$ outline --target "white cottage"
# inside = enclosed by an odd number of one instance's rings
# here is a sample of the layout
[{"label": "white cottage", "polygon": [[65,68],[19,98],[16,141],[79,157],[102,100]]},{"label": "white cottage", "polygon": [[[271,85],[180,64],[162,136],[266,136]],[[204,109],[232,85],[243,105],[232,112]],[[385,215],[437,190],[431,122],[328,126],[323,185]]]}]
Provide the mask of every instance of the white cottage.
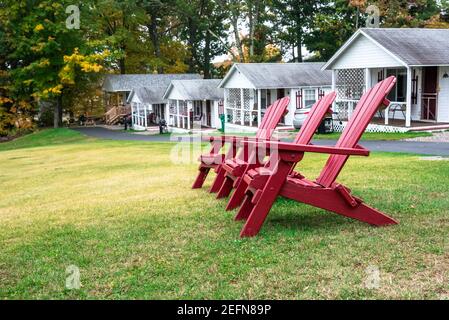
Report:
[{"label": "white cottage", "polygon": [[168,101],[168,110],[166,119],[168,123],[169,127],[185,129],[189,130],[195,128],[220,128],[219,107],[223,102],[224,96],[224,90],[217,87],[221,83],[221,79],[217,80],[213,79],[202,79],[200,80],[173,80],[165,92],[163,98]]},{"label": "white cottage", "polygon": [[131,106],[132,125],[135,130],[145,130],[152,125],[158,124],[160,120],[166,118],[167,110],[167,101],[162,98],[167,87],[156,87],[148,88],[144,87],[142,88],[134,89],[131,93],[128,100]]},{"label": "white cottage", "polygon": [[287,126],[292,126],[295,110],[312,104],[331,90],[332,79],[331,72],[321,70],[325,63],[235,63],[218,87],[224,88],[225,96],[224,104],[227,124],[228,128],[244,129],[239,126],[258,127],[268,106],[278,99],[288,96],[292,97],[288,109],[288,113],[283,119],[281,123]]},{"label": "white cottage", "polygon": [[387,77],[393,75],[397,77],[397,84],[389,96],[392,103],[388,109],[383,112],[379,112],[371,127],[372,131],[406,131],[413,127],[415,131],[419,127],[426,129],[449,127],[449,29],[404,29],[374,28],[358,30],[326,64],[322,70],[332,70],[333,89],[337,91],[336,109],[341,120],[349,119],[357,102],[365,91]]},{"label": "white cottage", "polygon": [[[126,74],[124,75],[108,75],[106,76],[102,87],[106,112],[105,116],[108,124],[114,124],[128,114],[132,112],[135,121],[137,113],[142,120],[138,126],[142,126],[144,114],[150,115],[158,109],[152,110],[153,101],[141,101],[136,96],[132,111],[129,105],[134,96],[133,91],[143,88],[150,89],[150,94],[153,89],[160,95],[158,88],[163,88],[162,93],[168,86],[172,80],[183,79],[201,79],[202,77],[198,74]],[[141,98],[147,95],[142,92]],[[145,104],[146,109],[143,108]]]}]

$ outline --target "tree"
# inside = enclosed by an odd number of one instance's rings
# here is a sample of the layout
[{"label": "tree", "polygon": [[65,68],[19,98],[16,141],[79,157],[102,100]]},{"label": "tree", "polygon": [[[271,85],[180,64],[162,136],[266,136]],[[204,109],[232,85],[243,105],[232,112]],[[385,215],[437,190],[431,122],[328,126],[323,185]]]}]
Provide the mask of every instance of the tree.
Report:
[{"label": "tree", "polygon": [[85,10],[86,20],[92,25],[89,31],[93,39],[110,50],[113,62],[112,66],[122,74],[127,74],[127,60],[132,52],[137,57],[141,57],[148,53],[147,48],[143,42],[141,37],[142,31],[141,27],[147,22],[147,17],[145,11],[137,0],[88,0],[89,9]]},{"label": "tree", "polygon": [[224,32],[226,25],[225,20],[226,16],[225,12],[220,10],[220,8],[214,0],[176,0],[176,11],[180,24],[180,38],[186,42],[190,53],[188,56],[187,63],[189,67],[189,72],[201,72],[205,78],[212,78],[212,66],[211,61],[214,56],[227,52],[221,39],[226,36]]},{"label": "tree", "polygon": [[351,5],[350,1],[346,0],[341,0],[331,1],[327,0],[321,2],[317,9],[312,21],[311,21],[308,29],[308,33],[304,35],[304,43],[308,50],[314,53],[314,60],[325,61],[331,58],[334,54],[350,37],[356,31],[357,17],[358,12],[357,8]]},{"label": "tree", "polygon": [[302,62],[303,60],[303,48],[307,30],[311,29],[313,22],[313,18],[320,6],[319,2],[311,0],[273,0],[273,5],[275,12],[275,18],[277,22],[277,29],[280,31],[278,36],[281,42],[286,44],[286,47],[291,50],[293,61]]},{"label": "tree", "polygon": [[6,42],[10,49],[7,58],[7,72],[10,79],[10,99],[13,105],[17,105],[24,109],[31,109],[36,110],[39,101],[52,101],[54,105],[54,126],[59,127],[62,123],[63,106],[62,102],[65,90],[70,86],[75,85],[78,80],[83,80],[78,75],[82,73],[99,73],[102,69],[101,65],[109,51],[96,52],[94,48],[87,45],[83,38],[83,31],[67,28],[66,23],[67,15],[65,11],[72,1],[61,1],[57,3],[45,0],[31,2],[27,1],[8,0],[6,5],[3,9],[3,14],[7,14],[8,22],[5,26],[7,37]]}]

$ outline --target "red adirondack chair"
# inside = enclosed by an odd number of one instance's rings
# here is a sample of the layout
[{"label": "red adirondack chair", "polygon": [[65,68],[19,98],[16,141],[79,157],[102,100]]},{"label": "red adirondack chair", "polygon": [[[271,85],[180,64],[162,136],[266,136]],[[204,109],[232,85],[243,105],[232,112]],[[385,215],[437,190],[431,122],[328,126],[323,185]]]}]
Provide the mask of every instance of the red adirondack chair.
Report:
[{"label": "red adirondack chair", "polygon": [[[227,205],[226,210],[231,210],[240,206],[244,199],[246,190],[248,186],[242,178],[248,171],[264,165],[265,164],[259,162],[255,150],[249,157],[248,163],[238,159],[229,159],[225,161],[222,168],[225,172],[225,179],[216,198],[220,198],[228,196],[234,186],[236,188]],[[331,107],[336,97],[336,93],[332,92],[327,95],[315,103],[308,116],[294,140],[293,143],[298,144],[309,144],[325,115],[330,112]]]},{"label": "red adirondack chair", "polygon": [[[278,147],[278,157],[269,161],[277,161],[273,171],[263,166],[250,171],[243,177],[248,186],[245,199],[236,217],[237,220],[247,219],[241,233],[241,237],[253,236],[257,234],[262,226],[276,198],[281,196],[333,212],[377,226],[396,224],[397,222],[383,213],[364,204],[361,199],[352,195],[350,189],[335,182],[350,155],[357,155],[368,156],[370,152],[357,144],[378,108],[383,105],[388,106],[390,102],[386,98],[396,82],[396,77],[390,77],[375,86],[363,95],[335,147],[318,146],[276,142],[269,142],[270,147]],[[331,154],[321,173],[316,181],[308,180],[300,174],[292,171],[297,163],[301,161],[306,152]],[[255,142],[247,142],[248,145]]]},{"label": "red adirondack chair", "polygon": [[[270,106],[267,109],[255,138],[251,139],[246,137],[231,137],[227,136],[217,137],[204,137],[203,140],[209,141],[212,145],[211,151],[207,154],[201,155],[199,159],[200,163],[198,175],[192,187],[194,189],[202,187],[211,169],[214,169],[217,175],[211,187],[210,192],[217,192],[222,184],[225,176],[222,169],[222,165],[225,159],[232,158],[236,156],[243,161],[247,161],[248,152],[244,150],[238,150],[243,146],[238,146],[238,142],[244,139],[249,140],[266,140],[270,139],[282,117],[286,114],[290,100],[289,96],[276,101]],[[231,145],[226,154],[220,152],[226,143],[230,143]]]}]

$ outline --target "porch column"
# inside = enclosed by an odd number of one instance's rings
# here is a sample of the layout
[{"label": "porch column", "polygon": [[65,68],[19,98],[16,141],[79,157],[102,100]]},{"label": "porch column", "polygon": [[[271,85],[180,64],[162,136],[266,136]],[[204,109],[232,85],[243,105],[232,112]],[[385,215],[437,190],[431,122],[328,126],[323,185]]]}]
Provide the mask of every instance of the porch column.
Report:
[{"label": "porch column", "polygon": [[148,120],[147,113],[147,106],[144,106],[144,122],[145,128],[149,126],[148,125],[147,118]]},{"label": "porch column", "polygon": [[188,101],[187,104],[187,128],[190,130],[191,129],[190,124],[190,107],[192,102]]},{"label": "porch column", "polygon": [[136,113],[136,122],[139,127],[140,125],[140,107],[139,109],[140,103],[136,103],[137,110]]},{"label": "porch column", "polygon": [[406,119],[405,123],[406,127],[410,127],[411,125],[411,117],[412,97],[412,69],[411,67],[407,67],[407,84],[406,103]]},{"label": "porch column", "polygon": [[[336,86],[336,81],[337,71],[336,69],[332,69],[332,92],[337,92]],[[335,112],[338,111],[334,108],[336,108],[336,101],[334,101],[332,106],[332,110]],[[337,96],[335,100],[337,100],[339,98],[337,93]]]},{"label": "porch column", "polygon": [[179,100],[176,100],[177,106],[177,127],[181,127],[180,118],[179,102]]},{"label": "porch column", "polygon": [[371,85],[371,81],[370,70],[369,68],[365,68],[365,92],[366,92],[370,89]]},{"label": "porch column", "polygon": [[134,109],[134,103],[131,103],[131,114],[132,126],[134,126],[135,122],[135,117],[134,119],[135,114]]},{"label": "porch column", "polygon": [[243,127],[244,123],[244,90],[242,87],[241,92],[241,124]]},{"label": "porch column", "polygon": [[224,89],[224,93],[223,108],[223,112],[225,116],[225,121],[226,123],[228,119],[227,115],[228,101],[228,93],[229,89]]},{"label": "porch column", "polygon": [[260,127],[262,121],[261,108],[261,103],[262,99],[261,98],[261,89],[258,89],[257,92],[257,107],[258,105],[257,112],[257,117],[258,127]]}]

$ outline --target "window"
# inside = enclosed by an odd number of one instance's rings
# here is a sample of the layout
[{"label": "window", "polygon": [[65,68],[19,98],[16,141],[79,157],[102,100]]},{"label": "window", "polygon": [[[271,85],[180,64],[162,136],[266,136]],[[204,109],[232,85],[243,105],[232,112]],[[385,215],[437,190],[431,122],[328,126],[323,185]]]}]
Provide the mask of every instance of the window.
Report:
[{"label": "window", "polygon": [[316,101],[316,90],[314,89],[308,89],[304,90],[304,106],[307,107],[313,105]]},{"label": "window", "polygon": [[397,78],[397,82],[394,88],[390,93],[388,97],[389,101],[400,102],[404,102],[406,101],[407,81],[406,82],[407,75],[407,71],[404,69],[388,69],[387,72],[387,77],[391,76],[395,76]]}]

